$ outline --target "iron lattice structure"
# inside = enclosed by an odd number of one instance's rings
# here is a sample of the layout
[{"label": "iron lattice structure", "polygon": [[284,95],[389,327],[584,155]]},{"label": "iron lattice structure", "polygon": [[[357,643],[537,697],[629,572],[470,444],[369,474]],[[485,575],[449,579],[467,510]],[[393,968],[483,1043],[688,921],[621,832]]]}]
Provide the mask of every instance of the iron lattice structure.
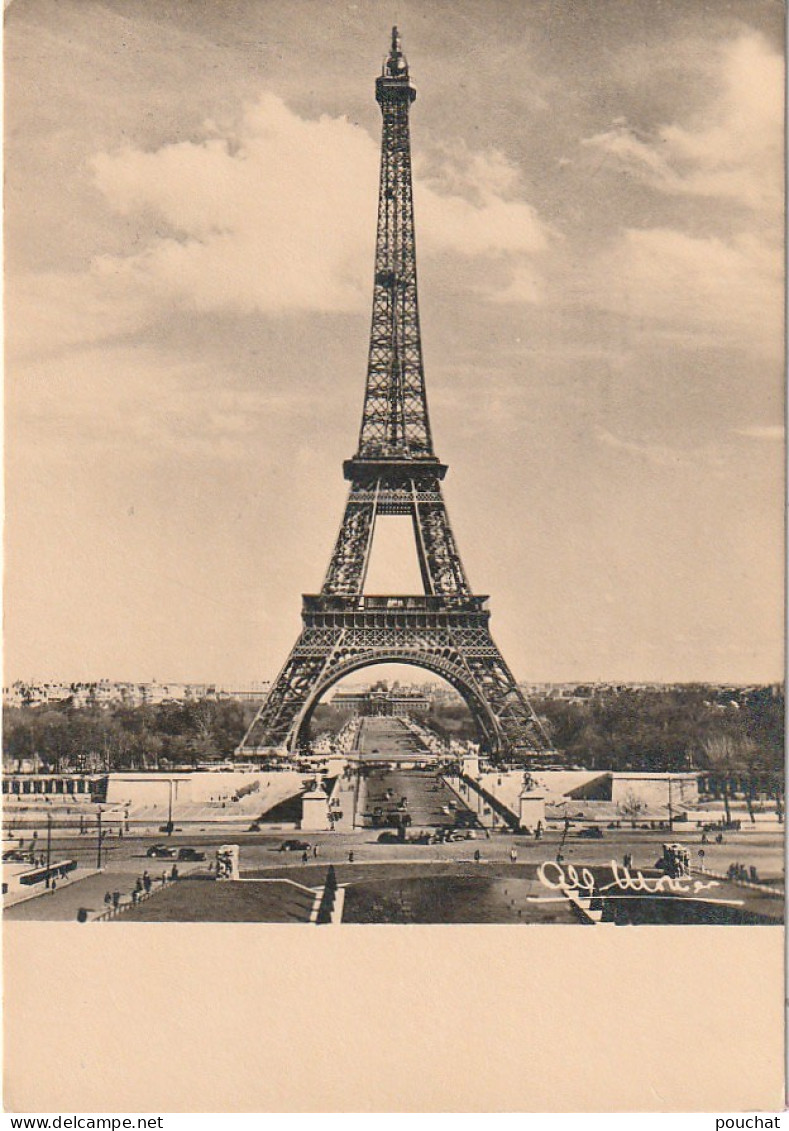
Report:
[{"label": "iron lattice structure", "polygon": [[[487,598],[471,592],[451,528],[440,485],[448,469],[434,454],[427,406],[419,318],[408,110],[416,96],[396,28],[375,90],[383,119],[372,321],[363,413],[357,454],[343,465],[350,488],[344,515],[320,594],[303,596],[303,631],[240,746],[239,754],[262,753],[274,748],[295,750],[307,741],[310,715],[323,694],[344,675],[375,663],[410,663],[444,677],[460,692],[474,716],[484,749],[496,757],[544,754],[550,747],[538,720],[519,688],[490,634]],[[416,596],[366,596],[364,590],[377,516],[411,515],[424,593]]]}]

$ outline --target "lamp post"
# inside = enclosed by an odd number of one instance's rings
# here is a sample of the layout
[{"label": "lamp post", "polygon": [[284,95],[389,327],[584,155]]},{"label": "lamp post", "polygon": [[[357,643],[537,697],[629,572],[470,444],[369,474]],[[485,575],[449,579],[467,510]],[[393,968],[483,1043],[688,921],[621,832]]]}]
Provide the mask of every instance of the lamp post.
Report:
[{"label": "lamp post", "polygon": [[51,885],[50,871],[51,855],[52,813],[47,813],[47,833],[46,856],[46,869],[45,888],[49,889]]},{"label": "lamp post", "polygon": [[671,772],[669,772],[668,779],[668,807],[669,827],[669,831],[673,833],[673,815],[672,792],[672,781]]},{"label": "lamp post", "polygon": [[173,832],[173,801],[174,781],[172,777],[169,780],[169,796],[168,811],[167,834],[169,837]]},{"label": "lamp post", "polygon": [[99,807],[97,814],[97,868],[100,872],[102,865],[102,818],[103,810]]}]

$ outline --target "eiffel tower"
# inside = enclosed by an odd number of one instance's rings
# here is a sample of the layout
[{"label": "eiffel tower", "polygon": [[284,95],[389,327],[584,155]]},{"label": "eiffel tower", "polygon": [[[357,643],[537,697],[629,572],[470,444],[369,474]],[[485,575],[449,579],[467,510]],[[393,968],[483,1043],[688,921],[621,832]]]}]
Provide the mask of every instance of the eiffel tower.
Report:
[{"label": "eiffel tower", "polygon": [[[343,676],[375,663],[413,664],[443,677],[462,695],[474,718],[483,749],[495,758],[528,758],[548,751],[550,745],[531,706],[523,696],[490,633],[487,597],[472,594],[454,538],[440,486],[448,468],[434,454],[426,397],[419,322],[408,110],[416,95],[396,27],[389,52],[375,86],[383,120],[372,320],[364,406],[357,453],[342,466],[350,487],[342,523],[320,594],[303,596],[302,632],[238,749],[239,755],[273,753],[273,747],[294,752],[307,743],[311,713],[323,694]],[[388,515],[411,516],[424,593],[410,596],[364,595],[376,519]]]}]

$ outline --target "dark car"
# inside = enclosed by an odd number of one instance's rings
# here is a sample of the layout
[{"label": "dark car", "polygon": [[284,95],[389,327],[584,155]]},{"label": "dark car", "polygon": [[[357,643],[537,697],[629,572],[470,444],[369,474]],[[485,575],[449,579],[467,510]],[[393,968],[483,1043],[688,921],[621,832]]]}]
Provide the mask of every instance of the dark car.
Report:
[{"label": "dark car", "polygon": [[594,839],[601,839],[604,835],[602,828],[595,826],[592,826],[581,829],[577,834],[579,838]]},{"label": "dark car", "polygon": [[162,858],[170,858],[175,856],[175,849],[165,845],[160,844],[149,847],[146,853],[147,857]]},{"label": "dark car", "polygon": [[294,839],[290,839],[282,842],[279,847],[279,852],[303,851],[308,851],[312,846],[307,842]]},{"label": "dark car", "polygon": [[206,857],[206,854],[192,847],[183,847],[178,850],[178,860],[183,861],[205,861]]},{"label": "dark car", "polygon": [[[423,832],[416,836],[409,838],[408,843],[416,845],[425,845],[435,843],[435,838],[430,832]],[[388,836],[392,834],[384,834]]]}]

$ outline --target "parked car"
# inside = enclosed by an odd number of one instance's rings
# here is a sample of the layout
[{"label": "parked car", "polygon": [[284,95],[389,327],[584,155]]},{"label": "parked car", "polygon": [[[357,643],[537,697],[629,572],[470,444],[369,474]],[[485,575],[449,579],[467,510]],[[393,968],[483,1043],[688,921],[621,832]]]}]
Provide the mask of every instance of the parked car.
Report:
[{"label": "parked car", "polygon": [[401,838],[397,833],[386,831],[379,834],[377,841],[379,843],[392,844],[401,843]]},{"label": "parked car", "polygon": [[178,851],[178,860],[185,861],[205,861],[206,857],[205,852],[200,851],[192,847],[181,847]]},{"label": "parked car", "polygon": [[309,842],[294,839],[290,839],[282,842],[279,847],[279,852],[307,851],[311,849],[311,846]]},{"label": "parked car", "polygon": [[581,829],[577,834],[579,838],[592,839],[600,839],[604,837],[603,829],[597,826],[592,826]]},{"label": "parked car", "polygon": [[[435,843],[435,838],[432,834],[425,832],[408,839],[408,844],[425,845]],[[387,836],[392,834],[386,834]]]},{"label": "parked car", "polygon": [[175,856],[175,849],[166,845],[158,844],[148,848],[146,855],[153,858],[171,858]]}]

